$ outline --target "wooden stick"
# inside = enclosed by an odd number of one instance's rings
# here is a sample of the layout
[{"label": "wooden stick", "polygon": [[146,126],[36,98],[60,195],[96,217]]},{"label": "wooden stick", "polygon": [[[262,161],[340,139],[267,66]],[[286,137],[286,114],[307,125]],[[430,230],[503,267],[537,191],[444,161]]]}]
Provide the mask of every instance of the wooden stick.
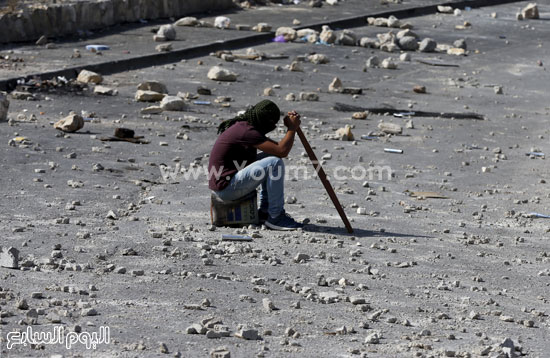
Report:
[{"label": "wooden stick", "polygon": [[296,131],[311,161],[316,171],[328,194],[340,216],[348,232],[349,233],[353,233],[353,229],[331,185],[328,180],[324,171],[317,158],[300,127],[298,127]]}]

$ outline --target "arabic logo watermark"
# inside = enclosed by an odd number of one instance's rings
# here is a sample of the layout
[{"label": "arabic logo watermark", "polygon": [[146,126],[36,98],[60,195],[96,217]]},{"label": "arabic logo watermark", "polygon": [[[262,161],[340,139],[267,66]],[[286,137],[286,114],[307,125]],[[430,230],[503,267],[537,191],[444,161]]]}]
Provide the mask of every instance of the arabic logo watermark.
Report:
[{"label": "arabic logo watermark", "polygon": [[25,331],[12,331],[7,334],[7,343],[6,347],[9,351],[17,345],[25,346],[30,345],[49,344],[53,345],[57,344],[65,346],[68,350],[77,344],[83,344],[88,350],[92,349],[96,349],[97,345],[110,343],[110,328],[107,326],[101,326],[98,332],[69,332],[65,335],[65,330],[63,326],[58,325],[53,327],[53,331],[37,331],[36,333],[30,325]]}]

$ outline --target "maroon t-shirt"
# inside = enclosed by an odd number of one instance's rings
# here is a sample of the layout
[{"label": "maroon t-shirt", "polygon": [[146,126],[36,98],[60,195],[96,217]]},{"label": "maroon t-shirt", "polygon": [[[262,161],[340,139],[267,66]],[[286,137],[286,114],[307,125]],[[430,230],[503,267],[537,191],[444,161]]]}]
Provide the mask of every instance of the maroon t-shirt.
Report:
[{"label": "maroon t-shirt", "polygon": [[[256,160],[257,149],[253,146],[265,142],[267,138],[247,122],[241,121],[236,123],[224,131],[217,139],[210,154],[208,169],[209,171],[209,189],[216,191],[223,190],[238,170],[243,168]],[[220,175],[217,174],[221,171]]]}]

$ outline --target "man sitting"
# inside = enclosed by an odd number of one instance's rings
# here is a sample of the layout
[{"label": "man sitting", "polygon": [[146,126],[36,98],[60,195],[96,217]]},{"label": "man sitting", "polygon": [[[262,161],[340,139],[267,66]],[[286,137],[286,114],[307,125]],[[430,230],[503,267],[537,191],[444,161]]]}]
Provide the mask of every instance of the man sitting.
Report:
[{"label": "man sitting", "polygon": [[[209,188],[214,191],[219,198],[225,201],[237,200],[261,186],[259,216],[261,221],[268,227],[275,230],[293,230],[303,226],[288,215],[284,209],[284,186],[285,170],[283,160],[289,153],[294,143],[295,133],[301,122],[299,114],[294,111],[288,113],[284,118],[284,123],[287,128],[287,132],[284,138],[278,143],[264,136],[275,129],[281,115],[279,108],[273,101],[263,100],[248,110],[243,114],[221,123],[218,128],[218,137],[211,151],[209,162]],[[263,152],[257,156],[257,148]]]}]

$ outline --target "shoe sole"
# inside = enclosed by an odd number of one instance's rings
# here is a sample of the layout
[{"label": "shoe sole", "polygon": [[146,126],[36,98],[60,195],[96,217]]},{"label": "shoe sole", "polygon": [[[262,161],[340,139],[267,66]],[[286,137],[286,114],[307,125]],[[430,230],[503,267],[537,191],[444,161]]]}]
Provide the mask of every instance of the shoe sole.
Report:
[{"label": "shoe sole", "polygon": [[266,220],[265,224],[268,228],[279,231],[290,231],[299,229],[302,226],[293,228],[287,227],[278,226],[274,224],[267,221]]}]

